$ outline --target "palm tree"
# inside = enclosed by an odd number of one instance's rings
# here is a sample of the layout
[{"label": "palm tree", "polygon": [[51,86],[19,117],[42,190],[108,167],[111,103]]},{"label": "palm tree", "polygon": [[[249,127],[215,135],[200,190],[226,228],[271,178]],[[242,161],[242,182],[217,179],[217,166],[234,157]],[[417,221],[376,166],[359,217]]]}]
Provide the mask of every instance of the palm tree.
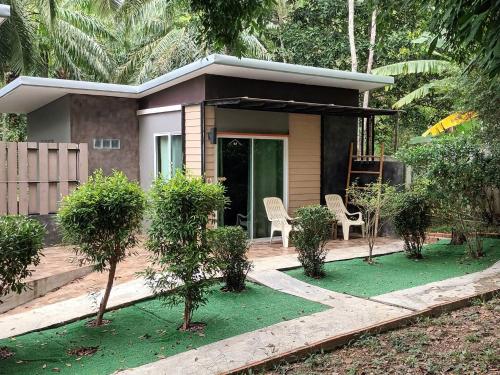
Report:
[{"label": "palm tree", "polygon": [[[7,2],[11,7],[11,16],[4,24],[0,30],[0,67],[4,73],[10,72],[9,76],[16,76],[20,74],[30,74],[48,77],[53,76],[61,78],[108,80],[113,69],[113,63],[105,46],[105,42],[113,38],[109,26],[97,17],[96,2],[89,0],[11,0]],[[103,1],[98,4],[111,6],[112,0]]]},{"label": "palm tree", "polygon": [[[199,21],[190,11],[189,3],[181,0],[173,1],[145,0],[147,1],[125,0],[118,12],[120,21],[118,27],[120,35],[124,35],[123,44],[118,50],[127,51],[121,58],[122,62],[113,80],[119,82],[139,83],[158,76],[173,69],[191,62],[210,53],[218,52],[230,54],[233,52],[230,48],[214,49],[210,46],[204,45],[198,35]],[[239,42],[234,44],[244,46],[243,56],[269,59],[270,55],[264,46],[257,37],[246,30],[239,35]]]}]

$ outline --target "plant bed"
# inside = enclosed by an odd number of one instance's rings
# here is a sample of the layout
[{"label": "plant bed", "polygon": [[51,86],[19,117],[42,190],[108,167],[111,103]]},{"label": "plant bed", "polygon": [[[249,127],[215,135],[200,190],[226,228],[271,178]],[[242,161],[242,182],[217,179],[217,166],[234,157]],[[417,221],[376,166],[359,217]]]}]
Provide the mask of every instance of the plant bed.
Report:
[{"label": "plant bed", "polygon": [[446,240],[438,243],[424,246],[423,253],[424,258],[419,260],[408,259],[404,253],[396,253],[375,258],[376,263],[372,266],[361,259],[354,259],[343,261],[330,262],[325,265],[326,276],[321,279],[315,279],[305,276],[302,268],[285,271],[289,275],[310,284],[334,291],[362,297],[370,297],[446,279],[484,270],[500,259],[500,240],[489,238],[484,241],[485,256],[478,259],[468,258],[465,254],[465,245],[450,246]]},{"label": "plant bed", "polygon": [[[14,356],[0,361],[0,373],[13,374],[42,374],[52,371],[71,374],[108,374],[118,370],[142,365],[223,339],[298,317],[326,310],[328,307],[248,282],[246,290],[240,293],[229,293],[220,291],[221,284],[213,286],[213,294],[209,296],[209,302],[195,313],[194,320],[206,324],[203,330],[194,332],[182,332],[178,328],[182,320],[182,306],[171,309],[158,299],[154,299],[138,303],[106,314],[112,322],[107,326],[86,328],[87,319],[52,329],[27,334],[11,339],[0,340],[0,347],[7,347],[14,352]],[[76,348],[94,348],[99,347],[96,352],[86,356],[76,356],[68,353]]]}]

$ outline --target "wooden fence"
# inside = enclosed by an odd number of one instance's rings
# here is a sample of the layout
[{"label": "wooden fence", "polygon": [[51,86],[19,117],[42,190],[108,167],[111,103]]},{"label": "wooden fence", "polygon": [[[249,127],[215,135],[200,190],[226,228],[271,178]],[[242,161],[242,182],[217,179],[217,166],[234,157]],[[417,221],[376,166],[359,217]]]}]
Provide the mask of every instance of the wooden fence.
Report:
[{"label": "wooden fence", "polygon": [[0,215],[9,214],[47,214],[57,212],[58,204],[63,197],[68,194],[79,184],[87,181],[88,175],[88,144],[60,143],[12,142],[0,142]]}]

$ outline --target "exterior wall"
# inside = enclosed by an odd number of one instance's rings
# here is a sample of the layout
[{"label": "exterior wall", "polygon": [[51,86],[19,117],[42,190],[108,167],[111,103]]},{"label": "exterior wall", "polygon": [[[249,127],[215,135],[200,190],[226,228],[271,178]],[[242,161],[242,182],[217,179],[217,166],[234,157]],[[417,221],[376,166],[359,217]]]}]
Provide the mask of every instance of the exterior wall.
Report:
[{"label": "exterior wall", "polygon": [[[89,172],[91,173],[97,169],[102,168],[105,174],[110,174],[114,168],[122,171],[131,179],[139,181],[139,131],[137,115],[137,104],[135,99],[82,95],[71,95],[71,138],[72,142],[89,144]],[[97,150],[93,148],[93,138],[113,138],[120,139],[121,145],[120,150]]]},{"label": "exterior wall", "polygon": [[199,103],[205,99],[205,76],[200,76],[147,96],[139,100],[139,109],[144,109],[165,106],[171,105],[186,104]]},{"label": "exterior wall", "polygon": [[338,194],[344,197],[347,179],[349,150],[349,144],[353,141],[356,148],[357,136],[357,119],[352,117],[330,116],[323,116],[323,132],[322,130],[323,144],[322,193],[322,203],[324,200],[324,195],[329,194]]},{"label": "exterior wall", "polygon": [[320,203],[321,181],[321,116],[315,115],[289,114],[288,162],[288,210],[292,215],[296,209],[302,206]]},{"label": "exterior wall", "polygon": [[201,114],[201,105],[197,104],[198,105],[191,105],[184,107],[185,116],[184,121],[184,146],[185,154],[184,154],[186,170],[194,176],[202,176],[202,137]]},{"label": "exterior wall", "polygon": [[[288,114],[286,113],[231,109],[216,108],[217,128],[218,132],[222,132],[259,133],[263,133],[288,134]],[[205,108],[214,108],[209,106],[208,106]]]},{"label": "exterior wall", "polygon": [[28,141],[41,142],[50,142],[66,143],[70,142],[71,137],[70,122],[70,96],[64,96],[28,114],[27,119],[27,131]]},{"label": "exterior wall", "polygon": [[181,120],[181,111],[175,111],[173,112],[169,112],[153,114],[142,115],[138,117],[139,125],[139,155],[140,181],[142,188],[146,190],[150,187],[155,176],[154,164],[155,156],[155,142],[154,135],[160,133],[181,133],[182,129]]},{"label": "exterior wall", "polygon": [[343,105],[358,105],[358,99],[359,95],[357,90],[352,90],[332,87],[309,85],[281,82],[249,79],[212,75],[207,75],[205,85],[205,99],[215,99],[248,96],[246,97],[273,99],[280,100],[291,100],[307,102],[326,103],[331,103]]},{"label": "exterior wall", "polygon": [[216,121],[216,117],[218,120],[219,112],[212,106],[206,106],[205,109],[205,175],[207,180],[214,181],[216,180],[216,161],[217,153],[216,144],[211,144],[209,138],[208,140],[208,135],[211,129],[215,127]]}]

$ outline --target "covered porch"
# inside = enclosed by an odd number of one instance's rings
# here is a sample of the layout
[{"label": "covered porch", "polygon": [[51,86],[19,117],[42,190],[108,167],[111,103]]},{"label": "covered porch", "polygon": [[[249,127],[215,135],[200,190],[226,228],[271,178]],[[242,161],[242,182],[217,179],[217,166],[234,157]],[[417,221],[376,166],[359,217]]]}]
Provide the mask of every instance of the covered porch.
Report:
[{"label": "covered porch", "polygon": [[[252,240],[270,237],[270,226],[262,199],[268,197],[279,197],[289,215],[293,217],[297,209],[304,206],[324,203],[324,195],[331,194],[345,195],[350,144],[354,145],[354,152],[361,155],[374,154],[374,117],[378,115],[394,115],[396,111],[388,109],[362,108],[356,106],[243,97],[207,100],[200,106],[184,106],[184,163],[187,170],[196,175],[201,175],[210,181],[219,180],[224,184],[231,202],[228,209],[218,215],[217,220],[218,225],[238,225],[244,227]],[[367,119],[360,136],[363,140],[358,148],[358,122],[361,117]],[[280,251],[274,247],[273,254]]]}]

